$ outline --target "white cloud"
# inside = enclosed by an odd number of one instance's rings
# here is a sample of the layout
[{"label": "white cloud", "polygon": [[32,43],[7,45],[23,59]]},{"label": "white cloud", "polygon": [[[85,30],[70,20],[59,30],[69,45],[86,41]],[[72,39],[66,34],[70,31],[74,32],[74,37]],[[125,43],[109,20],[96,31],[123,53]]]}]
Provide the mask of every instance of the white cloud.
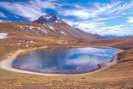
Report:
[{"label": "white cloud", "polygon": [[133,17],[128,17],[128,21],[126,22],[130,23],[133,23]]},{"label": "white cloud", "polygon": [[[66,19],[64,20],[67,22],[72,26],[79,28],[87,32],[93,33],[94,34],[98,34],[103,36],[108,35],[122,36],[127,35],[133,35],[133,25],[127,23],[133,23],[133,17],[129,17],[127,22],[122,22],[119,24],[114,25],[112,26],[109,24],[107,24],[107,21],[109,21],[113,19],[124,17],[125,15],[125,17],[129,16],[133,14],[132,9],[133,11],[133,1],[129,3],[125,3],[120,1],[116,1],[118,2],[114,2],[109,4],[93,3],[94,7],[88,8],[90,7],[82,7],[78,5],[75,6],[76,8],[72,10],[64,10],[60,11],[60,14],[63,14],[67,16],[76,16],[74,17],[81,19],[78,21],[74,21]],[[80,15],[80,11],[84,11],[85,13],[81,12],[83,13]],[[119,18],[119,23],[121,20]],[[77,13],[76,15],[76,11],[78,11]]]},{"label": "white cloud", "polygon": [[[95,18],[93,19],[98,18],[103,18],[104,16],[104,19],[102,20],[111,19],[112,15],[114,17],[116,17],[129,14],[133,14],[132,10],[133,8],[133,2],[128,3],[124,3],[120,1],[116,1],[118,2],[113,2],[108,4],[94,3],[93,2],[93,7],[89,7],[89,5],[86,7],[85,7],[78,5],[73,5],[77,8],[71,9],[67,9],[61,10],[63,9],[59,10],[59,14],[67,16],[75,16],[75,17],[80,19],[81,20],[90,19]],[[91,2],[90,4],[92,4]]]},{"label": "white cloud", "polygon": [[89,31],[87,30],[90,29],[94,31],[95,29],[99,27],[104,26],[105,23],[103,22],[89,21],[74,21],[66,19],[63,20],[65,21],[72,26],[82,29],[85,31]]},{"label": "white cloud", "polygon": [[111,26],[107,26],[106,23],[102,22],[88,21],[89,22],[85,21],[87,22],[83,21],[75,22],[76,21],[65,20],[66,22],[72,26],[77,27],[75,28],[79,28],[87,32],[95,34],[98,34],[102,36],[109,35],[121,36],[128,35],[133,35],[133,26],[127,24],[123,24]]},{"label": "white cloud", "polygon": [[118,18],[120,16],[112,16],[108,17],[100,17],[92,19],[94,21],[106,21],[112,19]]},{"label": "white cloud", "polygon": [[105,24],[103,23],[92,22],[82,21],[73,21],[65,19],[63,20],[66,21],[69,25],[85,30],[83,31],[87,31],[88,27],[89,29],[93,29],[97,27],[103,25],[101,24]]},{"label": "white cloud", "polygon": [[6,17],[4,13],[0,12],[0,17]]},{"label": "white cloud", "polygon": [[[108,35],[115,35],[119,36],[128,35],[133,35],[133,25],[131,25],[131,23],[133,23],[133,17],[129,17],[127,22],[114,25],[115,26],[110,26],[110,24],[107,24],[107,21],[123,16],[133,15],[133,11],[132,13],[133,7],[133,0],[130,3],[126,2],[118,1],[106,4],[98,3],[89,3],[88,6],[84,6],[79,4],[75,4],[71,5],[70,3],[59,3],[55,2],[58,0],[37,0],[32,0],[25,3],[23,2],[15,2],[11,3],[7,2],[0,2],[0,7],[2,7],[6,9],[12,13],[23,17],[27,18],[32,21],[32,20],[36,19],[40,16],[45,14],[44,9],[49,8],[56,10],[60,15],[65,16],[73,16],[77,18],[78,18],[79,21],[73,21],[70,19],[64,20],[67,22],[71,25],[78,28],[82,29],[87,32],[90,32],[96,34],[103,35],[101,36]],[[70,6],[74,6],[74,8],[70,9],[63,8],[62,6]],[[129,24],[128,24],[126,23],[130,23],[130,26]],[[0,14],[1,16],[3,15],[1,14]]]},{"label": "white cloud", "polygon": [[87,19],[91,16],[90,15],[86,10],[82,9],[83,10],[66,10],[62,12],[59,13],[62,14],[65,16],[75,16],[81,19]]},{"label": "white cloud", "polygon": [[133,34],[133,27],[127,26],[129,25],[123,25],[122,23],[122,25],[108,26],[103,27],[100,29],[104,31],[99,34],[102,35],[109,35],[122,36],[127,35],[132,36]]},{"label": "white cloud", "polygon": [[0,7],[2,7],[6,9],[12,13],[20,16],[28,18],[29,20],[33,20],[38,18],[40,16],[45,14],[45,13],[42,9],[46,8],[50,8],[55,9],[55,3],[51,1],[47,1],[37,0],[33,0],[26,3],[22,2],[21,3],[19,2],[10,3],[8,2],[0,2]]}]

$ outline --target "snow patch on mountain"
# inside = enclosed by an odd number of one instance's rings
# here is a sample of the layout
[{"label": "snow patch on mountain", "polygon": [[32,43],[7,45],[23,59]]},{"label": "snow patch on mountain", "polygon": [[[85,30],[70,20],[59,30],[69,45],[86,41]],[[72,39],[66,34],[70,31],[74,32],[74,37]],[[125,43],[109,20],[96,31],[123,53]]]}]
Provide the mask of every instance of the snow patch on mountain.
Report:
[{"label": "snow patch on mountain", "polygon": [[4,39],[8,37],[6,36],[9,34],[5,33],[0,33],[0,39]]},{"label": "snow patch on mountain", "polygon": [[51,26],[48,25],[48,26],[51,30],[55,31],[55,29]]},{"label": "snow patch on mountain", "polygon": [[60,33],[66,36],[68,35],[64,32],[62,31],[61,31],[60,32]]},{"label": "snow patch on mountain", "polygon": [[48,34],[48,33],[45,29],[41,29],[42,32],[46,34]]},{"label": "snow patch on mountain", "polygon": [[33,30],[33,26],[29,26],[30,31],[32,28]]},{"label": "snow patch on mountain", "polygon": [[35,23],[43,24],[47,23],[54,22],[58,20],[58,17],[56,15],[52,14],[47,14],[43,16],[42,16],[38,19],[32,22]]},{"label": "snow patch on mountain", "polygon": [[54,21],[57,23],[58,23],[58,20]]}]

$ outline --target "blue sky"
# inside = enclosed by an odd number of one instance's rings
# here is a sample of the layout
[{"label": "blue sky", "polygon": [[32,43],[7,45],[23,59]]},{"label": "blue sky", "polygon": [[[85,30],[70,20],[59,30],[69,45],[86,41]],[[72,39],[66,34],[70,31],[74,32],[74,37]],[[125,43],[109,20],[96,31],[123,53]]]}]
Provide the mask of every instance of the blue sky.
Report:
[{"label": "blue sky", "polygon": [[51,13],[55,14],[74,27],[79,28],[87,32],[88,32],[101,35],[102,36],[125,36],[129,36],[133,35],[133,0],[0,0],[0,21],[6,20],[11,21],[26,21],[30,22],[36,19],[42,15],[44,15],[47,13]]}]

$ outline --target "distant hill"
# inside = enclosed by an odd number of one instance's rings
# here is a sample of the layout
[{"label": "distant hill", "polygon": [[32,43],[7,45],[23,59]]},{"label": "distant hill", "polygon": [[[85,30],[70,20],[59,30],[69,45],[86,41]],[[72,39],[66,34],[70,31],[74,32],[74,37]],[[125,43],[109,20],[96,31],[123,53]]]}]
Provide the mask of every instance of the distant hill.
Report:
[{"label": "distant hill", "polygon": [[132,37],[133,35],[127,35],[121,36],[109,35],[105,35],[104,38],[115,38],[128,37]]}]

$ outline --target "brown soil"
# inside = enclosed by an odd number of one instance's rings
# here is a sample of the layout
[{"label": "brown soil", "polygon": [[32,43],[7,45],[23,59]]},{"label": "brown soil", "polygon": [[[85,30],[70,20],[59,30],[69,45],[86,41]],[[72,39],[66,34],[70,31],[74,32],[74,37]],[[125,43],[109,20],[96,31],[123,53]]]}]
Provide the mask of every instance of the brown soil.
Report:
[{"label": "brown soil", "polygon": [[[76,76],[72,75],[64,76],[42,76],[36,75],[24,74],[6,71],[4,70],[0,70],[0,89],[133,89],[133,37],[119,38],[108,39],[104,39],[92,41],[78,40],[70,38],[60,37],[59,37],[57,41],[57,38],[47,36],[47,39],[44,37],[36,35],[37,36],[28,36],[24,34],[20,34],[22,35],[10,35],[10,39],[6,39],[0,40],[0,56],[2,61],[6,56],[4,55],[12,55],[8,53],[12,53],[15,51],[20,48],[23,49],[30,49],[36,47],[48,46],[49,48],[58,47],[68,47],[66,48],[75,47],[95,46],[108,46],[122,49],[126,50],[118,54],[118,57],[119,63],[105,70],[95,73],[91,75],[80,75]],[[31,40],[35,41],[32,43],[26,43],[25,41],[21,44],[23,45],[17,45],[19,39],[24,40]],[[58,41],[62,41],[63,42],[67,40],[68,42],[69,43],[65,43],[59,44]],[[30,46],[28,47],[24,47],[28,44]],[[13,33],[16,34],[18,33]]]}]

